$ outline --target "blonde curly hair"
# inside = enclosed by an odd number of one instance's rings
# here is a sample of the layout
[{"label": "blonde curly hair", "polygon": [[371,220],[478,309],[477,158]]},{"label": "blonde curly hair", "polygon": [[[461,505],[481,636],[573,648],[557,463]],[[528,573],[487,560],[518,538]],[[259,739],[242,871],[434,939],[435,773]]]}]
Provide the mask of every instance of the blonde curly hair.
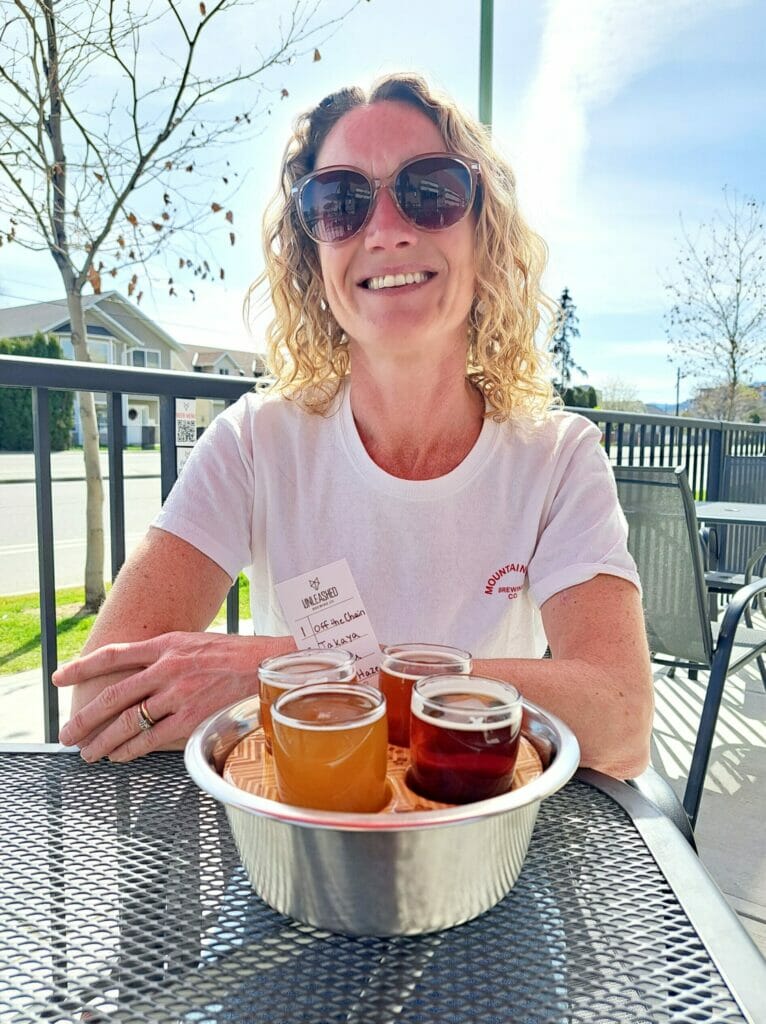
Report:
[{"label": "blonde curly hair", "polygon": [[332,314],[325,294],[316,244],[303,232],[291,194],[293,183],[314,169],[317,154],[333,127],[351,109],[386,101],[408,104],[423,113],[439,129],[447,149],[477,160],[482,170],[475,206],[476,293],[469,315],[466,375],[484,395],[494,418],[502,421],[512,416],[544,417],[554,403],[547,353],[534,344],[542,314],[548,314],[552,323],[555,306],[539,287],[547,256],[545,241],[530,229],[519,213],[513,170],[493,149],[487,130],[457,107],[450,99],[433,91],[423,77],[413,74],[394,74],[379,80],[367,94],[358,86],[333,93],[298,118],[282,164],[280,188],[268,207],[264,220],[265,270],[247,293],[246,312],[262,284],[268,286],[275,314],[266,334],[269,367],[277,379],[274,390],[301,403],[311,411],[326,413],[350,367],[347,338]]}]

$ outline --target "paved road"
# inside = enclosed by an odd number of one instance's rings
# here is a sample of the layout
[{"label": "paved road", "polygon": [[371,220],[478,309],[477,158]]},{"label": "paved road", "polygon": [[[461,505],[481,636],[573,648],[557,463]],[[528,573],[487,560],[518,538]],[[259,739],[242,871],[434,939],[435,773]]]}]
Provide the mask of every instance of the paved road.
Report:
[{"label": "paved road", "polygon": [[[0,483],[24,481],[33,483],[35,476],[34,457],[32,453],[0,453]],[[123,459],[125,476],[152,475],[160,475],[160,455],[158,451],[129,451],[124,452]],[[83,453],[79,450],[51,453],[51,471],[53,479],[80,478],[84,476]],[[106,478],[108,472],[107,452],[100,452],[102,472]]]},{"label": "paved road", "polygon": [[[28,454],[2,454],[0,461],[0,594],[26,593],[38,590],[34,458]],[[57,587],[77,585],[83,582],[85,551],[85,487],[81,452],[60,452],[52,455],[55,579]],[[154,452],[125,452],[125,476],[126,549],[128,553],[137,545],[160,506],[159,454]],[[109,503],[107,486],[104,517],[106,541],[105,565],[109,574]],[[104,455],[102,469],[106,475],[106,459]]]}]

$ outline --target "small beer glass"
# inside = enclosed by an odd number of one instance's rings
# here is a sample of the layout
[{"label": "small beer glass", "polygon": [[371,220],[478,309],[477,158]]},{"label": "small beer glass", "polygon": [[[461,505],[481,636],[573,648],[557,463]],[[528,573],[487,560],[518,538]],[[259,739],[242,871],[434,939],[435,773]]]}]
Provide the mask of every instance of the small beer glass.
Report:
[{"label": "small beer glass", "polygon": [[378,689],[362,684],[318,684],[283,691],[272,707],[273,749],[277,787],[281,801],[297,806],[325,810],[362,813],[380,811],[387,801],[387,728],[385,699]]},{"label": "small beer glass", "polygon": [[379,687],[386,697],[389,728],[389,742],[406,747],[410,746],[410,707],[413,684],[418,679],[429,675],[449,673],[469,673],[471,669],[471,656],[468,652],[443,645],[409,643],[384,647],[379,677]]},{"label": "small beer glass", "polygon": [[353,683],[357,682],[356,669],[356,656],[351,652],[341,649],[331,650],[307,649],[263,659],[258,670],[261,716],[261,722],[268,752],[272,753],[272,738],[271,707],[282,692],[295,687],[315,683]]},{"label": "small beer glass", "polygon": [[505,682],[481,676],[450,674],[419,679],[414,685],[411,704],[411,784],[422,795],[440,802],[460,804],[486,799],[510,790],[518,752],[522,718],[522,701],[517,689]]}]

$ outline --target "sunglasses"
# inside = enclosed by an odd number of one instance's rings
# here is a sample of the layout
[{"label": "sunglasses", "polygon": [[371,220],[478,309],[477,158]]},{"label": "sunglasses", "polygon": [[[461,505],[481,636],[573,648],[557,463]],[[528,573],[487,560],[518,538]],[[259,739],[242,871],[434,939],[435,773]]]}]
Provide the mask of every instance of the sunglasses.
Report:
[{"label": "sunglasses", "polygon": [[480,175],[478,162],[459,155],[447,153],[422,154],[405,162],[386,180],[371,177],[358,168],[347,166],[332,166],[311,172],[298,180],[291,191],[301,223],[307,234],[316,242],[329,244],[345,242],[360,232],[370,219],[379,189],[386,188],[403,218],[421,230],[438,231],[454,226],[469,213],[474,202]]}]

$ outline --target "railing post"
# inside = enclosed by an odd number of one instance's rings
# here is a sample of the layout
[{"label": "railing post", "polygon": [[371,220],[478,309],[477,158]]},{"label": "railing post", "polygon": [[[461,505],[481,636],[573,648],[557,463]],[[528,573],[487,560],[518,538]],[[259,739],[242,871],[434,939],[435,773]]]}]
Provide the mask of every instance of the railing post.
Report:
[{"label": "railing post", "polygon": [[125,519],[124,496],[123,439],[122,393],[113,392],[108,395],[107,411],[108,423],[108,451],[110,515],[111,563],[112,580],[114,581],[125,560]]},{"label": "railing post", "polygon": [[159,400],[160,408],[160,438],[161,500],[163,504],[167,498],[177,477],[176,443],[175,426],[175,398],[167,395],[162,395]]},{"label": "railing post", "polygon": [[228,592],[226,605],[227,607],[227,631],[230,635],[239,633],[239,579],[236,579]]},{"label": "railing post", "polygon": [[58,693],[50,680],[57,666],[56,600],[55,588],[50,441],[49,393],[47,388],[33,387],[32,392],[33,436],[34,451],[38,559],[39,573],[41,641],[45,742],[57,742],[59,729]]},{"label": "railing post", "polygon": [[710,448],[706,486],[706,493],[703,498],[708,501],[715,501],[719,499],[724,452],[723,440],[724,436],[723,423],[719,422],[716,429],[710,429]]},{"label": "railing post", "polygon": [[[239,634],[239,578],[237,578],[228,592],[226,605],[227,609],[227,632],[230,634]],[[234,403],[227,401],[225,406],[228,408]]]}]

